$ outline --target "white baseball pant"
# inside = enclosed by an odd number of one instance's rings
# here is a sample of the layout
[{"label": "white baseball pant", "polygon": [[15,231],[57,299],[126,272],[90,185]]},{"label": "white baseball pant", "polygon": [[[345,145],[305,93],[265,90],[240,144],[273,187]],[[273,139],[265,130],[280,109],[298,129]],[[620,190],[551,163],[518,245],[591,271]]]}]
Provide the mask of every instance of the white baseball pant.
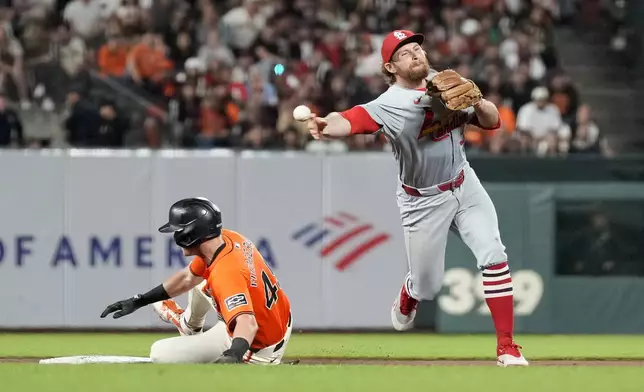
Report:
[{"label": "white baseball pant", "polygon": [[460,187],[451,191],[446,191],[430,196],[410,196],[399,187],[397,199],[401,214],[407,252],[409,271],[406,278],[409,294],[414,298],[420,300],[433,300],[442,287],[445,265],[445,254],[449,230],[456,232],[473,253],[479,270],[508,260],[500,235],[496,211],[492,201],[472,168],[467,164],[464,169],[464,181]]},{"label": "white baseball pant", "polygon": [[[192,335],[178,336],[157,341],[151,346],[150,357],[154,363],[212,363],[224,353],[231,345],[232,340],[227,331],[226,324],[220,319],[213,327],[203,333]],[[207,311],[216,310],[211,300],[203,291],[206,281],[189,291],[189,303],[184,314],[185,320],[191,327],[202,328],[205,322]],[[293,322],[289,321],[289,325],[283,340],[278,343],[255,352],[248,351],[244,358],[247,363],[273,365],[280,364],[291,336]]]}]

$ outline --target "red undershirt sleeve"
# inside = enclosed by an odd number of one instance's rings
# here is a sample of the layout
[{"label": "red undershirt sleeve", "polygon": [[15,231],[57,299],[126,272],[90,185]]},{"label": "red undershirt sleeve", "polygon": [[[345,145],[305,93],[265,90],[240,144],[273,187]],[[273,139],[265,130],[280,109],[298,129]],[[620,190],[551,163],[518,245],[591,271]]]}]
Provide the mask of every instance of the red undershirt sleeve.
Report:
[{"label": "red undershirt sleeve", "polygon": [[373,119],[369,114],[366,109],[361,106],[354,106],[354,107],[345,111],[338,113],[348,120],[351,125],[351,134],[371,134],[376,132],[380,130],[381,126],[373,120]]}]

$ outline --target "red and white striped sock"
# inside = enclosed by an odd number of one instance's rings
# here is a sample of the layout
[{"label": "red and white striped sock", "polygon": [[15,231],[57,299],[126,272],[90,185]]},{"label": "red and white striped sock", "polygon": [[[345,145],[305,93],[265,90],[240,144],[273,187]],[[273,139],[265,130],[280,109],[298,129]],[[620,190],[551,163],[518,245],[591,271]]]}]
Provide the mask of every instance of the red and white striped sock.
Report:
[{"label": "red and white striped sock", "polygon": [[482,279],[484,287],[484,296],[487,304],[490,310],[497,335],[497,339],[499,344],[512,341],[513,333],[514,316],[513,293],[513,289],[512,280],[507,262],[487,267],[482,272]]}]

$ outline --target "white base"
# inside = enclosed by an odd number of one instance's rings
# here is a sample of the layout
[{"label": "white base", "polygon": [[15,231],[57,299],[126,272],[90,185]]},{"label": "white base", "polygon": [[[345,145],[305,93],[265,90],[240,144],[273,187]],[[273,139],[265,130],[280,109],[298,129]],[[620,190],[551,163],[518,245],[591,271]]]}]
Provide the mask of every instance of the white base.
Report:
[{"label": "white base", "polygon": [[39,360],[39,364],[112,364],[135,363],[152,363],[151,359],[146,357],[113,356],[95,355],[87,355],[83,356],[77,356],[59,357]]}]

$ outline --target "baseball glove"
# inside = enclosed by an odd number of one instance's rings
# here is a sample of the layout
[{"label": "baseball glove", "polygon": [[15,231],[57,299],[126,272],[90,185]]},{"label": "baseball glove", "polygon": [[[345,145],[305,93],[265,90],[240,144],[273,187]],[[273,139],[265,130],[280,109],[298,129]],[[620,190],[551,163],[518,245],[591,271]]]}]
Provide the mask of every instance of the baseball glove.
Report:
[{"label": "baseball glove", "polygon": [[464,109],[477,103],[482,99],[482,95],[477,85],[471,80],[461,77],[458,73],[451,69],[447,69],[435,75],[428,86],[428,95],[439,98],[443,101],[447,108],[454,111]]}]

